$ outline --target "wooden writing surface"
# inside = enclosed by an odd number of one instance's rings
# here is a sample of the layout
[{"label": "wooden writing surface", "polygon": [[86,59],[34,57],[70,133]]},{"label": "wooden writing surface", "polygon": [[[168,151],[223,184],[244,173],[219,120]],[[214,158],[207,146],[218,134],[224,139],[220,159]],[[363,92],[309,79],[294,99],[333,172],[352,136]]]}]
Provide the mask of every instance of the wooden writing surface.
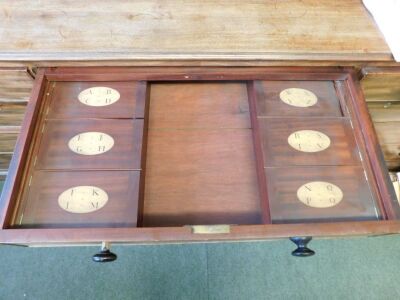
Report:
[{"label": "wooden writing surface", "polygon": [[3,1],[1,5],[3,9],[3,17],[0,21],[0,27],[4,29],[0,41],[0,60],[25,61],[52,61],[52,63],[75,60],[75,64],[83,61],[87,64],[96,64],[96,61],[111,61],[114,65],[124,60],[132,64],[140,60],[158,60],[165,64],[172,61],[193,60],[214,60],[219,59],[231,61],[246,60],[281,60],[286,62],[296,60],[313,61],[317,60],[350,61],[392,61],[391,53],[376,25],[360,0],[318,1],[311,0],[301,1],[258,1],[254,0],[240,1],[186,1],[184,5],[176,0],[167,2],[159,0],[141,2],[135,1],[129,2],[120,0],[112,3],[101,1],[93,1],[89,8],[77,0],[66,2],[58,0],[44,6],[39,2],[32,2],[29,6],[17,1]]}]

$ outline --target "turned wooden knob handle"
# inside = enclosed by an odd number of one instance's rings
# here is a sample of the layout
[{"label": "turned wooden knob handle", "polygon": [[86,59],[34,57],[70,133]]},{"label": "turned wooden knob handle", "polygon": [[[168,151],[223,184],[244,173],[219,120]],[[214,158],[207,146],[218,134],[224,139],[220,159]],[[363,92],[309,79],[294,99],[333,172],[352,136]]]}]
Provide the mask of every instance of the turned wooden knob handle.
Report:
[{"label": "turned wooden knob handle", "polygon": [[312,237],[291,237],[290,240],[297,245],[297,250],[296,248],[293,252],[292,250],[292,255],[298,257],[307,257],[311,256],[315,254],[315,252],[307,247],[307,244],[311,241]]},{"label": "turned wooden knob handle", "polygon": [[109,262],[113,261],[117,259],[117,255],[111,252],[110,250],[106,249],[107,250],[103,250],[98,253],[94,255],[93,256],[92,258],[94,262]]}]

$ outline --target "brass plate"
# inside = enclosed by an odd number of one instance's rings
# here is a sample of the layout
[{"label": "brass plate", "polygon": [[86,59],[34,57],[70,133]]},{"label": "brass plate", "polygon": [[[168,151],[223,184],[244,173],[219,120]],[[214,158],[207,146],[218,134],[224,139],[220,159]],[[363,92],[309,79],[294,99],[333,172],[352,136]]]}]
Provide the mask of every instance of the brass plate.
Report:
[{"label": "brass plate", "polygon": [[108,194],[102,189],[98,187],[92,186],[76,186],[66,190],[58,196],[58,204],[62,209],[71,213],[89,213],[94,212],[104,207],[108,200]]},{"label": "brass plate", "polygon": [[107,87],[91,87],[80,92],[78,96],[78,100],[85,105],[97,107],[106,106],[110,105],[116,102],[120,99],[120,94],[117,90]]},{"label": "brass plate", "polygon": [[191,226],[193,235],[194,234],[225,234],[230,233],[230,225],[195,225]]},{"label": "brass plate", "polygon": [[333,184],[328,182],[318,181],[313,182],[309,182],[301,186],[297,191],[297,198],[303,203],[308,206],[316,208],[327,208],[332,207],[336,205],[343,200],[343,193],[341,189],[337,186]]},{"label": "brass plate", "polygon": [[317,96],[312,92],[306,89],[296,88],[289,88],[282,91],[281,90],[280,96],[279,94],[281,100],[285,103],[292,106],[304,108],[312,106],[316,104],[318,100]]},{"label": "brass plate", "polygon": [[299,151],[304,152],[319,152],[325,150],[330,146],[331,142],[329,137],[325,134],[319,131],[311,130],[300,130],[293,133],[289,135],[288,140],[288,144],[293,148]]},{"label": "brass plate", "polygon": [[78,134],[69,140],[68,145],[69,149],[74,152],[81,155],[97,155],[102,154],[112,149],[114,145],[114,139],[109,135],[105,133],[99,132],[84,132],[79,134]]}]

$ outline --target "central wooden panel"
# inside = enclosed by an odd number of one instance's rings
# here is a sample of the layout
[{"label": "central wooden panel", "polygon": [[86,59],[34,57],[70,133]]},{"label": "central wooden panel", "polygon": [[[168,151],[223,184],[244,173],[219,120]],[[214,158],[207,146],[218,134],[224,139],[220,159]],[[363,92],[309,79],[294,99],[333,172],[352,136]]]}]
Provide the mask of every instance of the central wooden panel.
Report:
[{"label": "central wooden panel", "polygon": [[260,198],[258,188],[246,85],[245,83],[208,83],[159,83],[151,85],[149,126],[147,154],[146,181],[143,216],[143,226],[175,226],[201,224],[256,224],[261,222]]}]

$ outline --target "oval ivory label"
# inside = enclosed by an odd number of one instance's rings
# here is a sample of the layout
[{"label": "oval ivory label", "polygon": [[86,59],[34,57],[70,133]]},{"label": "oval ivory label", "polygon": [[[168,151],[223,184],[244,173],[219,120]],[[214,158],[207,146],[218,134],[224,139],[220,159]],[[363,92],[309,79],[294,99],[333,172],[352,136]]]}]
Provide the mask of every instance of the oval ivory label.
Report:
[{"label": "oval ivory label", "polygon": [[97,107],[106,106],[110,105],[116,102],[120,99],[120,93],[116,90],[112,88],[106,87],[101,87],[97,86],[86,89],[79,93],[78,100],[85,105]]},{"label": "oval ivory label", "polygon": [[297,191],[297,197],[299,201],[308,206],[315,208],[327,208],[332,207],[338,204],[342,201],[343,197],[343,193],[341,189],[337,186],[331,183],[322,181],[316,181],[312,182],[309,182],[301,186]]},{"label": "oval ivory label", "polygon": [[280,95],[280,99],[285,103],[289,105],[297,107],[301,107],[303,108],[312,106],[316,104],[318,100],[317,96],[312,92],[308,90],[299,88],[289,88],[282,91],[281,91]]},{"label": "oval ivory label", "polygon": [[330,146],[331,142],[329,137],[325,134],[319,131],[311,130],[300,130],[293,133],[289,135],[288,140],[288,144],[293,148],[299,151],[304,152],[318,152],[322,151],[326,149]]},{"label": "oval ivory label", "polygon": [[102,189],[98,187],[94,186],[76,186],[66,190],[59,195],[58,199],[58,203],[61,208],[66,211],[73,213],[90,213],[98,210],[105,206],[108,200],[108,196],[106,192]]},{"label": "oval ivory label", "polygon": [[97,155],[102,154],[110,150],[114,145],[114,139],[109,135],[105,133],[99,132],[84,132],[76,135],[69,140],[68,145],[69,149],[74,152],[78,154],[85,155]]}]

